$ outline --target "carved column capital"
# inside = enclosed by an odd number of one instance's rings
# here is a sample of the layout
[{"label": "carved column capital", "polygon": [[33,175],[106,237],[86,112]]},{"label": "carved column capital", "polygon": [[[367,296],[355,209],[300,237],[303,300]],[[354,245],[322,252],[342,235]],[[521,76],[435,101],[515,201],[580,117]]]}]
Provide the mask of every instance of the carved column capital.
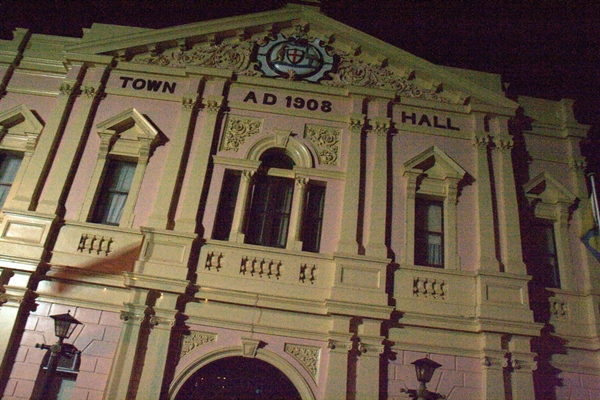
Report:
[{"label": "carved column capital", "polygon": [[378,136],[383,136],[383,137],[387,136],[390,130],[391,126],[391,119],[389,118],[375,118],[370,121],[371,129],[370,131],[374,133]]},{"label": "carved column capital", "polygon": [[502,135],[504,136],[493,136],[492,140],[495,146],[495,149],[501,151],[506,151],[506,150],[510,151],[514,146],[514,142],[513,138],[507,135]]},{"label": "carved column capital", "polygon": [[480,149],[486,149],[490,141],[489,136],[487,135],[477,135],[472,139],[472,143],[473,147]]},{"label": "carved column capital", "polygon": [[101,92],[100,88],[92,85],[85,85],[81,87],[81,92],[84,96],[86,98],[90,100],[92,100],[97,97],[101,96]]},{"label": "carved column capital", "polygon": [[353,113],[350,116],[348,123],[350,131],[354,133],[360,133],[364,127],[365,123],[365,116],[366,115]]},{"label": "carved column capital", "polygon": [[570,169],[571,169],[576,172],[579,173],[583,174],[585,172],[586,164],[585,158],[581,157],[576,157],[571,160],[569,164]]},{"label": "carved column capital", "polygon": [[207,112],[214,115],[218,114],[221,109],[223,101],[223,96],[215,95],[210,95],[203,99],[203,105],[204,105]]},{"label": "carved column capital", "polygon": [[61,83],[61,84],[59,88],[59,95],[64,96],[68,96],[72,94],[74,92],[76,84],[76,81],[72,80],[66,80]]},{"label": "carved column capital", "polygon": [[197,102],[196,98],[191,96],[184,95],[182,98],[182,106],[184,110],[192,110],[195,106]]},{"label": "carved column capital", "polygon": [[337,352],[346,352],[350,351],[352,347],[352,342],[350,341],[338,340],[333,339],[329,339],[327,344],[327,348],[330,350],[334,350]]}]

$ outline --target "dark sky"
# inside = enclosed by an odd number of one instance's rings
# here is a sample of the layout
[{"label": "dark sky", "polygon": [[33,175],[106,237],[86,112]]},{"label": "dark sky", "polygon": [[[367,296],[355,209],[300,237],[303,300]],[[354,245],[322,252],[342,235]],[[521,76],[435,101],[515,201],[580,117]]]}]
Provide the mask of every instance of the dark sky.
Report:
[{"label": "dark sky", "polygon": [[[527,95],[555,99],[566,97],[576,99],[576,111],[581,122],[600,124],[600,2],[593,0],[584,1],[552,0],[512,1],[456,1],[452,0],[412,1],[360,1],[322,0],[322,10],[326,15],[437,64],[473,69],[501,74],[505,82],[510,82],[509,95]],[[152,0],[43,1],[0,0],[0,39],[11,39],[14,27],[29,28],[32,32],[81,37],[83,28],[90,27],[93,22],[160,28],[218,18],[280,8],[287,2],[282,0],[245,1],[219,0]]]}]

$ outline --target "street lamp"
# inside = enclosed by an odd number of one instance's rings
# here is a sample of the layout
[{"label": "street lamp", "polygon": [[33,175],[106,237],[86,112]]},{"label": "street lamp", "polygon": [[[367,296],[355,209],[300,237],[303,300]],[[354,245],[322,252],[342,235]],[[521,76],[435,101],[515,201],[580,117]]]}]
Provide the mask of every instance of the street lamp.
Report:
[{"label": "street lamp", "polygon": [[427,390],[426,385],[431,379],[435,370],[442,365],[426,357],[415,361],[411,363],[415,366],[415,369],[417,379],[420,383],[420,388],[416,390],[401,389],[401,392],[408,393],[411,398],[417,400],[431,400],[444,399],[447,397]]},{"label": "street lamp", "polygon": [[71,316],[69,311],[65,314],[53,315],[49,317],[54,318],[55,331],[55,335],[59,338],[58,342],[51,346],[44,344],[36,344],[35,347],[45,350],[50,350],[50,356],[48,362],[48,366],[42,388],[38,393],[38,399],[45,399],[50,391],[59,360],[61,356],[69,358],[73,357],[72,353],[63,349],[63,341],[69,338],[77,326],[82,324],[78,320]]}]

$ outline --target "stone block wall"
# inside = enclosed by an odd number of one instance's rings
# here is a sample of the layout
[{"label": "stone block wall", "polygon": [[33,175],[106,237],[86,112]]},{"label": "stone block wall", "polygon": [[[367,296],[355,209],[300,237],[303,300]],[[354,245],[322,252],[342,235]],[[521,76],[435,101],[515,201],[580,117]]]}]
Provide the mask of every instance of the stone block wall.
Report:
[{"label": "stone block wall", "polygon": [[[429,354],[429,358],[443,365],[435,371],[431,381],[427,386],[429,390],[446,396],[450,400],[480,400],[482,396],[482,377],[480,361],[476,358],[463,357],[437,354]],[[391,361],[388,367],[388,399],[393,400],[407,399],[408,395],[401,393],[401,389],[417,389],[419,384],[416,378],[414,365],[410,364],[415,360],[425,357],[426,353],[401,350],[395,350],[396,359]]]},{"label": "stone block wall", "polygon": [[600,399],[600,377],[597,375],[569,372],[561,372],[559,376],[562,385],[556,389],[556,400],[591,400]]},{"label": "stone block wall", "polygon": [[35,312],[30,314],[13,369],[3,399],[7,400],[18,399],[30,399],[46,350],[35,348],[36,343],[43,343],[50,345],[57,342],[57,338],[54,334],[54,320],[48,316],[69,312],[84,325],[77,327],[73,334],[65,343],[73,344],[81,353],[81,359],[80,368],[70,397],[74,400],[102,400],[111,368],[114,355],[121,331],[121,323],[119,313],[85,308],[38,302],[38,306]]}]

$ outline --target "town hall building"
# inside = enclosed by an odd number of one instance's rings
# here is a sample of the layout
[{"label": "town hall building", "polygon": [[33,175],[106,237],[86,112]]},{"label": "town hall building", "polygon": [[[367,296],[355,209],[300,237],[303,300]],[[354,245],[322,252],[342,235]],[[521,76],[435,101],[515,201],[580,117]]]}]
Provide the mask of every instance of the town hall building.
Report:
[{"label": "town hall building", "polygon": [[[0,393],[3,399],[54,398],[71,399],[409,399],[420,386],[413,362],[424,359],[435,362],[433,376],[425,385],[431,397],[463,400],[600,399],[600,262],[581,240],[590,228],[592,210],[581,143],[590,128],[575,121],[571,99],[554,101],[528,97],[506,98],[498,75],[436,65],[331,19],[314,8],[292,4],[277,10],[161,29],[94,24],[79,38],[43,35],[16,28],[13,39],[0,42]],[[54,354],[46,348],[56,343],[53,316],[65,314],[76,319],[75,331],[62,344],[49,392],[40,393]]]}]

